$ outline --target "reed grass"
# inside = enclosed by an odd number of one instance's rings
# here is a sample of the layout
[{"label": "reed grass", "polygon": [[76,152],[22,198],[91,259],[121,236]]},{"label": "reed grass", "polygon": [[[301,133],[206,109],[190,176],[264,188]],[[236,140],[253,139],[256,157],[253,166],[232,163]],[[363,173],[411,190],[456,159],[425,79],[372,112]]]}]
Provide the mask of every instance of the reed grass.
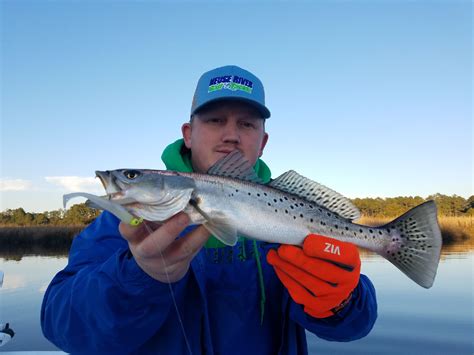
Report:
[{"label": "reed grass", "polygon": [[[443,243],[444,246],[460,243],[474,243],[474,216],[453,217],[439,216],[438,219],[442,235]],[[356,223],[372,226],[378,226],[383,225],[393,220],[393,218],[383,217],[371,217],[364,216]]]}]

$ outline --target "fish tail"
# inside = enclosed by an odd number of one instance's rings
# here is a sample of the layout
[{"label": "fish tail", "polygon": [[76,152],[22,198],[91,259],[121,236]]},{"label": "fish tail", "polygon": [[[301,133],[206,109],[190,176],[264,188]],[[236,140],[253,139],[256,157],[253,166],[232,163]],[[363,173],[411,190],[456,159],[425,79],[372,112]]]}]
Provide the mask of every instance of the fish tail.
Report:
[{"label": "fish tail", "polygon": [[437,215],[437,209],[434,201],[428,201],[408,211],[404,214],[393,221],[379,228],[387,230],[391,238],[387,246],[380,254],[392,263],[414,281],[421,286],[425,288],[430,288],[434,282],[440,257],[442,242],[441,232],[438,224]]}]

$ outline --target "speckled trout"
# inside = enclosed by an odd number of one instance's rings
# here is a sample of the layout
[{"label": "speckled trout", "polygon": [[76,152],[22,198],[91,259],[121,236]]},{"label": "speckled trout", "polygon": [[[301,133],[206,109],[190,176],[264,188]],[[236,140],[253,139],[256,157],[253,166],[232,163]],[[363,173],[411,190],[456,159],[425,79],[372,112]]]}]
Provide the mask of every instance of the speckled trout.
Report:
[{"label": "speckled trout", "polygon": [[[239,151],[235,151],[220,160],[205,174],[157,170],[124,169],[96,172],[108,195],[101,197],[81,192],[64,195],[64,204],[72,197],[80,196],[87,197],[89,205],[110,211],[124,222],[134,224],[142,220],[163,221],[182,211],[188,214],[193,224],[202,224],[218,239],[228,246],[236,245],[239,236],[274,243],[301,245],[308,234],[317,234],[352,243],[376,253],[388,260],[418,284],[426,288],[432,287],[439,262],[442,243],[435,202],[428,201],[410,210],[386,225],[378,227],[366,226],[354,223],[360,216],[360,212],[349,200],[338,193],[293,171],[289,171],[266,184],[262,183],[249,163]],[[338,253],[329,246],[327,252]]]}]

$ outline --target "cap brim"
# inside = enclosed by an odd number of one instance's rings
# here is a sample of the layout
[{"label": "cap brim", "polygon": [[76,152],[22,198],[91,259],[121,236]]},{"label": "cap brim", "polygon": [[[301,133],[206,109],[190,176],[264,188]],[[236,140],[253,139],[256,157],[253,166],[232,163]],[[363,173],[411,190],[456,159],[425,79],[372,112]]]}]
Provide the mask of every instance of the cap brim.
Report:
[{"label": "cap brim", "polygon": [[251,105],[257,109],[260,113],[262,117],[262,118],[266,119],[270,117],[272,115],[271,114],[267,107],[255,101],[248,99],[240,97],[220,97],[208,101],[203,104],[199,106],[195,107],[191,114],[192,115],[196,114],[199,110],[201,110],[210,104],[220,101],[239,101],[247,103]]}]

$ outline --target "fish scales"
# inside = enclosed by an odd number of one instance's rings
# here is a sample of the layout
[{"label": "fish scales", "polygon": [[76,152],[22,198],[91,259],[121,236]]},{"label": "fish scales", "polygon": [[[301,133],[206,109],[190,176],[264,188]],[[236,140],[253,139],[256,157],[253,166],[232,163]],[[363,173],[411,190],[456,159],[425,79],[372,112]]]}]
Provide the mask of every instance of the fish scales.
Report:
[{"label": "fish scales", "polygon": [[238,230],[239,234],[263,241],[297,245],[301,245],[308,234],[314,234],[327,235],[339,240],[349,242],[374,251],[381,251],[386,245],[387,236],[391,236],[390,232],[374,227],[368,227],[354,224],[321,206],[288,193],[282,192],[264,185],[259,185],[230,178],[200,174],[188,174],[184,173],[179,175],[190,177],[196,181],[196,187],[195,194],[199,201],[200,208],[212,218],[212,213],[226,214]]}]

